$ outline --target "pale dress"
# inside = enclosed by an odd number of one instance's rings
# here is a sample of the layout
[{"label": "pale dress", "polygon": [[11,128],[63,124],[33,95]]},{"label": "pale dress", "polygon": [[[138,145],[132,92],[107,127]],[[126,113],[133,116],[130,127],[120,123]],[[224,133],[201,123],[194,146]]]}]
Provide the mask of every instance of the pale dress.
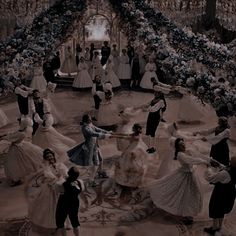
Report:
[{"label": "pale dress", "polygon": [[149,188],[151,198],[156,207],[164,210],[174,215],[181,216],[195,216],[201,212],[203,204],[202,194],[200,190],[200,183],[196,177],[193,169],[193,165],[205,164],[208,162],[202,158],[194,157],[186,153],[178,152],[177,158],[180,164],[180,167],[168,175],[152,183],[152,184]]},{"label": "pale dress", "polygon": [[131,140],[130,144],[126,150],[124,152],[116,164],[114,178],[115,182],[123,186],[132,187],[138,187],[142,186],[144,182],[144,178],[148,167],[147,162],[148,158],[148,154],[146,151],[147,147],[145,143],[142,141],[141,137],[137,136],[139,137],[133,137],[133,140]]},{"label": "pale dress", "polygon": [[113,88],[121,87],[119,86],[121,85],[118,77],[115,73],[113,69],[114,68],[114,64],[112,63],[110,63],[106,65],[105,75],[104,79],[105,77],[105,81],[103,82],[109,82],[107,81],[111,82]]},{"label": "pale dress", "polygon": [[14,133],[8,135],[3,138],[5,139],[0,142],[0,152],[3,153],[6,158],[4,167],[6,176],[8,180],[15,181],[23,180],[26,176],[38,170],[41,166],[43,150],[39,147],[25,140],[28,136],[27,132],[32,132],[32,128],[28,128],[28,130],[23,132],[18,131]]},{"label": "pale dress", "polygon": [[[137,120],[137,116],[139,116],[140,112],[140,110],[136,110],[131,107],[129,107],[125,109],[121,115],[120,113],[121,120],[122,120],[120,125],[119,125],[117,130],[116,133],[125,134],[132,134],[133,131],[132,130],[133,125],[138,122]],[[123,152],[129,145],[130,144],[130,140],[128,139],[118,139],[120,138],[116,139],[117,144],[117,148],[118,150]]]},{"label": "pale dress", "polygon": [[103,79],[104,75],[104,71],[99,58],[97,56],[96,58],[94,57],[92,61],[92,80],[94,80],[95,76],[98,75],[100,75]]},{"label": "pale dress", "polygon": [[2,109],[0,109],[0,128],[8,124],[8,122],[9,122],[7,117],[5,113],[4,113]]},{"label": "pale dress", "polygon": [[74,79],[72,87],[73,86],[75,88],[82,88],[80,89],[87,88],[91,88],[93,84],[91,77],[88,72],[89,67],[88,66],[85,62],[81,63],[79,63],[78,68],[78,73],[76,78]]},{"label": "pale dress", "polygon": [[63,183],[67,175],[67,167],[62,163],[56,163],[54,168],[50,164],[45,164],[43,168],[35,174],[30,177],[26,185],[25,189],[29,207],[28,208],[28,216],[30,221],[33,225],[41,228],[52,229],[56,229],[56,211],[57,203],[61,189],[60,187]]},{"label": "pale dress", "polygon": [[34,75],[30,85],[30,88],[40,90],[38,91],[42,92],[46,91],[47,83],[43,75],[43,71],[42,67],[37,67],[35,68],[34,69]]},{"label": "pale dress", "polygon": [[60,69],[60,73],[61,72],[64,74],[72,75],[76,75],[77,73],[76,57],[75,56],[72,52],[73,51],[67,50],[66,49],[65,56],[65,60],[64,60]]},{"label": "pale dress", "polygon": [[180,164],[178,160],[174,160],[174,153],[175,155],[174,146],[174,142],[176,138],[183,138],[188,145],[191,145],[191,149],[195,150],[199,152],[204,155],[208,156],[210,151],[211,144],[207,142],[205,142],[201,140],[202,136],[193,136],[193,134],[189,132],[185,131],[177,130],[174,129],[173,124],[163,124],[160,128],[157,142],[158,144],[158,152],[161,162],[159,170],[156,177],[160,178],[167,175],[175,170],[180,167]]},{"label": "pale dress", "polygon": [[61,162],[63,162],[67,161],[67,151],[76,144],[76,142],[70,138],[65,136],[60,133],[54,128],[52,127],[53,123],[53,119],[51,115],[50,114],[45,116],[44,121],[45,119],[45,126],[43,126],[43,120],[41,120],[38,115],[35,119],[40,125],[32,139],[33,143],[44,149],[48,148],[54,151]]},{"label": "pale dress", "polygon": [[116,125],[120,123],[121,119],[119,115],[119,110],[117,105],[110,100],[106,100],[105,97],[105,93],[100,91],[97,91],[96,93],[102,101],[101,102],[98,112],[96,125],[99,126],[111,126]]},{"label": "pale dress", "polygon": [[62,122],[62,117],[63,117],[60,113],[59,111],[54,104],[51,97],[54,92],[55,88],[56,88],[56,84],[51,83],[54,87],[52,90],[49,86],[49,83],[46,90],[45,98],[49,106],[47,107],[51,108],[46,112],[51,112],[53,117],[54,123],[54,125],[56,125]]},{"label": "pale dress", "polygon": [[177,120],[179,121],[188,123],[201,122],[204,116],[204,109],[205,109],[199,100],[198,102],[196,97],[183,90],[181,91],[180,91],[183,95],[179,103],[179,109],[177,115]]},{"label": "pale dress", "polygon": [[157,75],[156,72],[156,67],[155,63],[147,63],[145,67],[145,72],[142,79],[140,83],[140,87],[146,89],[153,89],[153,83],[151,82],[151,78],[153,77],[158,81]]},{"label": "pale dress", "polygon": [[121,55],[119,59],[118,76],[120,80],[124,79],[128,80],[126,79],[131,79],[131,67],[129,63],[129,57],[126,55]]},{"label": "pale dress", "polygon": [[116,50],[112,50],[111,53],[112,59],[113,65],[114,63],[113,69],[116,74],[118,73],[119,61],[119,52]]}]

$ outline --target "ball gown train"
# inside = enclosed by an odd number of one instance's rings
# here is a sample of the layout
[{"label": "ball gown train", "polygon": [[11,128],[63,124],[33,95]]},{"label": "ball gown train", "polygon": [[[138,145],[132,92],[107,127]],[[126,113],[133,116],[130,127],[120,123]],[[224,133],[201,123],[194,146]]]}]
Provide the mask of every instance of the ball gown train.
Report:
[{"label": "ball gown train", "polygon": [[20,180],[24,180],[26,176],[36,171],[41,167],[42,155],[43,150],[39,147],[33,144],[28,141],[26,141],[29,136],[29,133],[32,134],[32,127],[27,127],[26,131],[17,131],[2,138],[3,139],[0,143],[0,152],[3,153],[6,158],[4,167],[6,176],[9,180],[16,182]]},{"label": "ball gown train", "polygon": [[62,163],[57,163],[53,165],[53,166],[45,162],[42,169],[28,178],[28,182],[26,184],[25,191],[28,202],[29,207],[28,208],[28,216],[30,221],[34,226],[42,228],[51,229],[56,229],[56,219],[55,215],[58,198],[61,190],[60,186],[64,182],[67,175],[67,167]]},{"label": "ball gown train", "polygon": [[119,86],[121,85],[118,77],[115,73],[113,67],[114,69],[114,64],[111,62],[109,62],[110,59],[108,59],[108,63],[107,63],[105,71],[105,81],[103,82],[109,82],[107,81],[111,82],[113,88],[121,87]]},{"label": "ball gown train", "polygon": [[36,114],[35,119],[40,125],[32,139],[33,143],[44,149],[49,148],[53,150],[57,155],[59,160],[63,162],[68,160],[66,152],[72,147],[76,144],[76,142],[70,138],[67,137],[58,132],[55,128],[52,127],[53,123],[53,119],[51,115],[45,115],[44,120],[43,120],[37,115]]},{"label": "ball gown train", "polygon": [[74,79],[72,87],[76,88],[80,88],[82,89],[87,88],[91,88],[93,84],[91,77],[88,72],[89,67],[88,66],[85,62],[80,62],[78,66],[78,73],[76,78]]},{"label": "ball gown train", "polygon": [[147,63],[145,67],[145,72],[142,79],[140,83],[140,87],[146,89],[153,89],[153,83],[151,82],[151,78],[153,77],[158,81],[157,75],[156,72],[156,67],[155,63]]},{"label": "ball gown train", "polygon": [[205,109],[201,103],[200,105],[200,101],[198,102],[196,97],[191,94],[190,92],[183,88],[180,88],[179,90],[183,95],[179,103],[178,117],[178,121],[189,123],[198,122],[202,121],[203,117],[204,117]]},{"label": "ball gown train", "polygon": [[32,89],[36,89],[40,91],[41,92],[42,92],[46,91],[47,83],[43,75],[43,71],[42,67],[37,67],[35,68],[34,69],[34,75],[32,80],[30,86]]},{"label": "ball gown train", "polygon": [[188,216],[195,216],[201,212],[203,204],[203,200],[202,195],[200,188],[200,183],[194,172],[193,165],[206,164],[209,162],[204,158],[199,158],[199,153],[193,152],[192,151],[190,155],[187,151],[185,152],[178,152],[177,158],[181,166],[175,170],[168,175],[160,179],[153,182],[149,187],[151,198],[156,207],[164,210],[174,215],[187,217]]},{"label": "ball gown train", "polygon": [[148,167],[147,163],[149,158],[148,157],[149,154],[146,151],[147,147],[146,145],[142,140],[141,136],[136,136],[138,137],[132,137],[132,138],[128,147],[123,153],[116,164],[115,169],[114,178],[115,182],[123,186],[130,187],[138,187],[142,186],[144,182],[144,178]]},{"label": "ball gown train", "polygon": [[130,79],[131,79],[131,68],[129,62],[129,57],[126,55],[121,55],[119,59],[118,76],[120,80],[125,79],[125,80]]},{"label": "ball gown train", "polygon": [[110,100],[107,100],[105,97],[105,93],[100,91],[97,92],[97,93],[99,97],[102,101],[101,102],[100,107],[98,111],[97,120],[95,124],[98,126],[103,127],[117,125],[120,123],[121,119],[120,119],[118,106]]}]

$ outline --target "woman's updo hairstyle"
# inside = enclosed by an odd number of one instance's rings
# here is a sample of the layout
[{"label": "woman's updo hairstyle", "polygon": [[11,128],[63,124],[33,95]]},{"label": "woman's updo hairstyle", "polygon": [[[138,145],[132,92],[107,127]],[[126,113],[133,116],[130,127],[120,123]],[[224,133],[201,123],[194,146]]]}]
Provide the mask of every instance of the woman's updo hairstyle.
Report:
[{"label": "woman's updo hairstyle", "polygon": [[88,124],[90,119],[90,116],[88,114],[84,114],[82,117],[82,121],[80,123],[81,125]]},{"label": "woman's updo hairstyle", "polygon": [[137,134],[141,134],[142,132],[142,126],[140,124],[136,123],[135,123],[132,128],[133,132],[135,132]]},{"label": "woman's updo hairstyle", "polygon": [[78,170],[78,169],[75,168],[77,167],[71,167],[68,172],[68,177],[71,181],[75,181],[79,176],[80,174]]},{"label": "woman's updo hairstyle", "polygon": [[183,139],[181,138],[177,138],[175,141],[175,146],[174,144],[175,148],[175,153],[174,160],[177,160],[177,156],[179,151],[180,151],[180,145],[179,145],[182,140],[183,142]]},{"label": "woman's updo hairstyle", "polygon": [[43,153],[43,159],[46,160],[47,160],[47,155],[49,154],[53,154],[51,155],[55,156],[55,153],[50,149],[48,148],[44,150]]}]

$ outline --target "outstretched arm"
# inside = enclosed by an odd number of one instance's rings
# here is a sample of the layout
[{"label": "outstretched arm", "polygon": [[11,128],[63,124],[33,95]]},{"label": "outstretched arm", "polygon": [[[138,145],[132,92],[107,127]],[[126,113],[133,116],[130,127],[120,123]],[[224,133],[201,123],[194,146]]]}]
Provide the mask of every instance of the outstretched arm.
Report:
[{"label": "outstretched arm", "polygon": [[217,144],[218,143],[224,139],[227,138],[231,137],[230,136],[230,131],[229,129],[225,129],[225,130],[217,135],[206,137],[207,141],[213,145]]},{"label": "outstretched arm", "polygon": [[[178,155],[178,159],[180,159],[185,163],[193,165],[204,164],[208,165],[210,163],[210,159],[206,159],[206,157],[199,153],[192,152],[191,154],[193,155],[189,155],[185,153],[179,153]],[[200,156],[202,157],[199,157]]]}]

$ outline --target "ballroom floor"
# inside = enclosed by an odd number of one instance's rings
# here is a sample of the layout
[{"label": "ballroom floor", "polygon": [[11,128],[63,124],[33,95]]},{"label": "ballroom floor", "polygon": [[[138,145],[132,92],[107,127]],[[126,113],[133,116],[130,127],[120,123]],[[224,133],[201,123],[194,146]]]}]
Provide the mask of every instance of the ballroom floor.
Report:
[{"label": "ballroom floor", "polygon": [[[143,189],[135,190],[130,199],[128,204],[119,200],[116,196],[112,195],[110,190],[113,185],[113,179],[107,179],[105,180],[99,180],[99,185],[95,188],[87,188],[82,197],[82,202],[80,211],[81,231],[81,235],[86,236],[112,236],[119,232],[124,232],[123,235],[152,236],[175,236],[179,235],[188,236],[203,236],[208,234],[203,233],[203,228],[209,225],[210,221],[207,216],[207,201],[211,192],[206,192],[203,212],[197,216],[193,225],[189,226],[184,225],[180,219],[154,207],[151,202],[148,193]],[[0,180],[2,181],[0,185],[0,236],[35,236],[52,235],[52,232],[40,230],[36,233],[28,221],[27,216],[27,204],[24,195],[24,186],[12,187],[7,186],[4,180],[3,160],[0,160]],[[63,134],[75,139],[79,144],[82,140],[79,122],[80,122],[82,114],[92,109],[93,101],[90,92],[80,92],[68,90],[64,91],[59,89],[54,95],[52,99],[54,103],[62,115],[62,123],[55,128]],[[120,91],[115,94],[113,102],[127,107],[144,104],[152,98],[152,94],[139,92]],[[116,149],[116,144],[114,140],[105,140],[100,143],[101,149],[105,159],[105,168],[110,176],[112,176],[113,166],[114,161],[119,158],[120,152]],[[16,103],[12,99],[4,100],[0,101],[1,107],[10,119],[10,124],[0,130],[1,134],[17,129],[17,118],[18,112]],[[191,131],[201,130],[206,128],[213,127],[216,123],[216,118],[213,110],[202,119],[203,123],[191,126],[185,125],[180,126],[180,129]],[[168,123],[175,121],[179,103],[178,99],[167,98],[168,107],[165,117]],[[236,227],[234,223],[236,219],[235,209],[227,218],[225,223],[224,230],[218,235],[236,235]],[[148,178],[155,178],[160,164],[159,157],[156,155],[151,156],[156,166],[150,166],[150,170]],[[134,118],[134,122],[139,122],[144,125],[147,113],[143,113]],[[236,144],[232,142],[230,144],[231,152],[236,154]],[[82,177],[86,180],[87,169],[82,170]],[[72,230],[68,230],[68,236],[73,235]]]}]

